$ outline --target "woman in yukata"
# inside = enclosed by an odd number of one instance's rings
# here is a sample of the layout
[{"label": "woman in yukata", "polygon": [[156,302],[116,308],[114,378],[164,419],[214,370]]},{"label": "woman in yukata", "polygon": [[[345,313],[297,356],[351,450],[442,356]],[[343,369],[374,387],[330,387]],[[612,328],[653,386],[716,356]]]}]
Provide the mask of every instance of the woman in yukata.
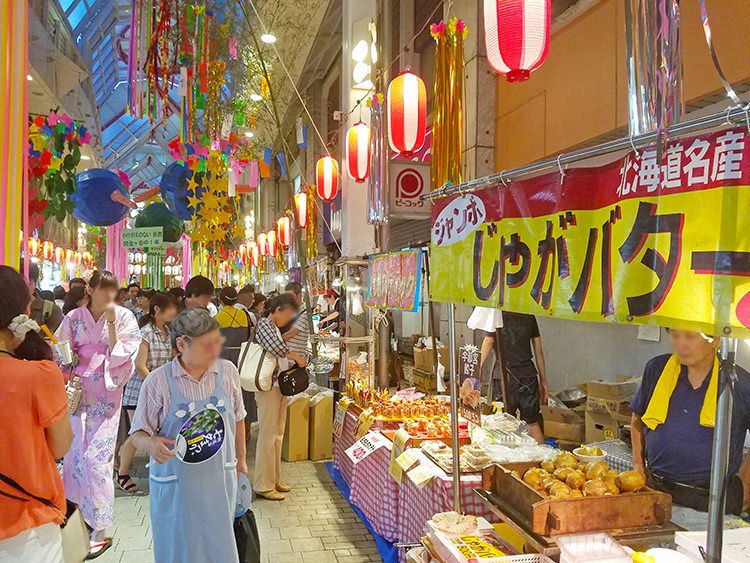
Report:
[{"label": "woman in yukata", "polygon": [[238,563],[238,553],[233,528],[237,496],[238,472],[247,474],[244,425],[245,411],[237,368],[230,361],[219,358],[224,341],[217,320],[201,307],[184,311],[175,317],[171,329],[172,346],[179,352],[174,359],[151,372],[143,382],[131,430],[131,437],[137,448],[147,451],[151,458],[149,483],[151,524],[153,535],[154,560],[160,563],[202,563],[207,562]]},{"label": "woman in yukata", "polygon": [[105,530],[113,525],[114,492],[113,471],[114,451],[120,417],[123,388],[133,372],[135,359],[141,342],[141,337],[136,320],[130,311],[114,303],[119,285],[113,273],[97,269],[89,281],[89,305],[72,310],[64,319],[56,334],[58,341],[69,341],[78,362],[62,368],[66,378],[77,376],[83,391],[78,411],[69,417],[74,434],[73,443],[64,458],[63,481],[67,498],[78,505],[86,522],[92,530],[91,535],[90,558],[100,554],[111,546],[113,539],[105,537]]}]

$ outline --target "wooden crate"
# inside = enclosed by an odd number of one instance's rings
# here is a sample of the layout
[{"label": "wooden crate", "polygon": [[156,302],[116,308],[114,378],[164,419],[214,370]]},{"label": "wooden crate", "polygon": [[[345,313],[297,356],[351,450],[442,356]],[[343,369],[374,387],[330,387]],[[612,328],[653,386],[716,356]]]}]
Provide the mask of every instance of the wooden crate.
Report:
[{"label": "wooden crate", "polygon": [[665,524],[671,517],[671,496],[649,488],[636,493],[625,493],[614,496],[606,496],[560,499],[550,499],[542,495],[512,473],[514,469],[521,476],[529,468],[539,466],[539,462],[519,462],[491,466],[483,471],[483,488],[499,495],[524,518],[535,533],[546,536],[642,527]]}]

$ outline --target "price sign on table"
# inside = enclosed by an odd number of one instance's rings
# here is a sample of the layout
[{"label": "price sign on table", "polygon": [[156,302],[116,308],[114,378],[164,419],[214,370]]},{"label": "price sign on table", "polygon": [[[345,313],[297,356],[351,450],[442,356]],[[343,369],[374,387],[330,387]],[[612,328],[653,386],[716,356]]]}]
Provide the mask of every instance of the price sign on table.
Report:
[{"label": "price sign on table", "polygon": [[344,421],[348,406],[348,402],[343,399],[339,401],[337,407],[335,417],[333,422],[332,429],[334,436],[340,437],[343,427]]},{"label": "price sign on table", "polygon": [[345,452],[350,459],[355,464],[364,459],[378,449],[386,444],[387,440],[383,435],[379,433],[371,432],[366,435],[356,442],[349,448]]}]

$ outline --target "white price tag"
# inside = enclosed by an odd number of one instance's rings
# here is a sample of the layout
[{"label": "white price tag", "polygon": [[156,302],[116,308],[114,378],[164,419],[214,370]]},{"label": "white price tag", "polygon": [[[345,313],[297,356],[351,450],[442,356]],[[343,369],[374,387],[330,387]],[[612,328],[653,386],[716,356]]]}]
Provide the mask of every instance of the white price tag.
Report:
[{"label": "white price tag", "polygon": [[371,432],[364,436],[349,448],[345,452],[355,465],[378,449],[386,444],[387,440],[383,435],[378,432]]}]

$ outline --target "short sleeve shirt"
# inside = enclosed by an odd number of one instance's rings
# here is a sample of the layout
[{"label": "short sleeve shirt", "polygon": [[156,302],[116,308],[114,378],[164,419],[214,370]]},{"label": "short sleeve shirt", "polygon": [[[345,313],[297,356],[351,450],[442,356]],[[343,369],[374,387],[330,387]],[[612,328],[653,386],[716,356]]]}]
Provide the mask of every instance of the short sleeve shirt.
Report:
[{"label": "short sleeve shirt", "polygon": [[306,311],[302,310],[299,314],[292,327],[299,331],[291,338],[286,341],[291,351],[292,351],[299,355],[304,355],[307,351],[307,346],[309,334],[308,325],[308,321]]},{"label": "short sleeve shirt", "polygon": [[[687,366],[683,366],[670,400],[666,420],[654,430],[645,427],[645,454],[650,470],[667,479],[681,483],[707,486],[710,478],[714,429],[699,425],[700,415],[710,379],[706,377],[699,389],[694,389],[687,378]],[[736,473],[741,465],[744,439],[750,424],[750,375],[737,365],[736,370],[738,380],[734,389],[734,407],[730,443],[729,469],[731,473]],[[668,354],[653,358],[646,365],[641,385],[630,405],[631,410],[640,417],[644,415],[651,399],[657,382],[670,356]]]},{"label": "short sleeve shirt", "polygon": [[148,343],[149,351],[147,361],[147,368],[150,372],[154,370],[158,367],[167,363],[172,359],[172,350],[170,336],[170,329],[166,327],[167,336],[165,337],[161,330],[152,323],[149,323],[139,330],[143,341]]},{"label": "short sleeve shirt", "polygon": [[[537,372],[533,359],[532,346],[532,340],[540,336],[537,321],[533,315],[508,312],[503,311],[502,345],[506,366],[512,376],[519,378],[536,376]],[[489,336],[495,337],[495,333],[485,333]]]},{"label": "short sleeve shirt", "polygon": [[[52,361],[27,361],[0,356],[0,472],[19,483],[22,487],[34,495],[48,499],[64,512],[65,502],[63,483],[46,440],[45,430],[67,415],[67,396],[61,371]],[[51,522],[62,523],[58,512],[36,501],[24,502],[0,495],[0,540],[12,537],[25,530]],[[23,494],[0,482],[0,491],[26,498]]]}]

